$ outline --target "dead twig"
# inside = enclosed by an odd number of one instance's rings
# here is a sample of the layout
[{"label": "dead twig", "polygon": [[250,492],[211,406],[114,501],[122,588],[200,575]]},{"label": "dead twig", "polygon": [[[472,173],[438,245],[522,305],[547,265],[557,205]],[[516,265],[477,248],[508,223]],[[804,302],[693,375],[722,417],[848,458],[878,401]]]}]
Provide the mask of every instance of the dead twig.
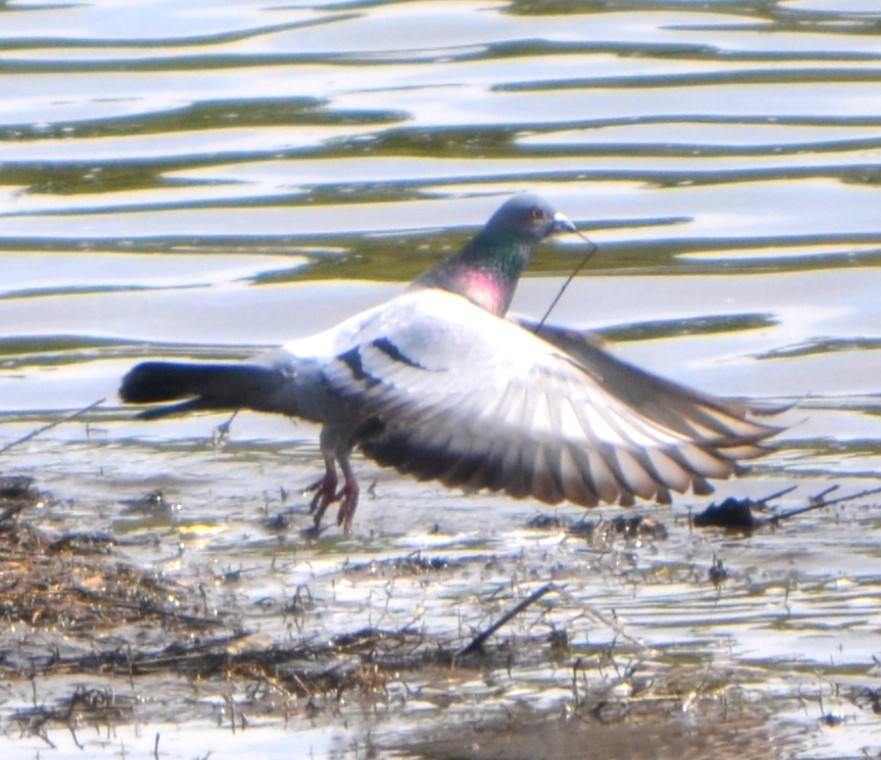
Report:
[{"label": "dead twig", "polygon": [[[761,498],[757,500],[757,504],[764,506],[773,500],[777,499],[790,493],[796,490],[797,486],[793,485],[782,489],[770,495]],[[833,485],[833,489],[838,487]]]},{"label": "dead twig", "polygon": [[580,232],[575,233],[589,244],[589,248],[583,259],[568,277],[561,287],[535,328],[534,332],[538,334],[541,329],[561,298],[567,288],[597,250],[597,245]]},{"label": "dead twig", "polygon": [[28,433],[24,436],[0,448],[0,456],[14,447],[26,442],[43,433],[61,424],[74,420],[91,411],[104,402],[105,398],[101,398],[85,407]]},{"label": "dead twig", "polygon": [[495,622],[472,639],[468,645],[458,651],[455,656],[459,657],[470,654],[480,649],[489,637],[521,612],[551,591],[555,591],[556,587],[552,582],[539,588],[506,613]]},{"label": "dead twig", "polygon": [[825,495],[836,489],[839,486],[833,486],[810,499],[811,503],[807,506],[788,511],[768,518],[767,522],[774,525],[778,524],[783,520],[815,510],[825,508],[830,506],[876,494],[881,493],[881,486],[863,490],[863,491],[829,500],[824,499]]}]

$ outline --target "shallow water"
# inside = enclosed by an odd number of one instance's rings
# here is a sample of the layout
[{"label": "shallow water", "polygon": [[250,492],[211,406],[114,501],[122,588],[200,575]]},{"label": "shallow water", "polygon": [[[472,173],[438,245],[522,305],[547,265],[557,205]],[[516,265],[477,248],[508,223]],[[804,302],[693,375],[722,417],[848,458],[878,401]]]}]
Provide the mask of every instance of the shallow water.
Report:
[{"label": "shallow water", "polygon": [[[364,499],[352,538],[305,543],[296,530],[309,522],[301,509],[281,537],[265,529],[264,516],[305,502],[295,489],[313,480],[320,459],[312,426],[240,414],[226,449],[215,450],[211,436],[222,415],[140,424],[114,400],[120,375],[142,357],[228,358],[312,332],[396,293],[412,276],[457,246],[511,193],[526,189],[544,194],[596,241],[600,250],[559,302],[553,321],[603,331],[625,357],[679,380],[720,394],[798,403],[776,451],[717,494],[762,497],[794,483],[799,488],[773,505],[792,509],[832,484],[844,495],[878,485],[881,252],[881,12],[871,0],[780,2],[449,2],[150,3],[98,1],[91,4],[8,2],[0,10],[0,448],[62,414],[107,399],[87,420],[60,425],[0,455],[3,472],[31,474],[68,504],[46,511],[49,525],[142,533],[156,526],[128,515],[122,502],[160,486],[182,506],[161,547],[181,546],[167,572],[212,572],[241,564],[251,570],[237,600],[247,611],[261,598],[283,599],[305,582],[327,606],[325,614],[302,621],[304,636],[410,623],[451,639],[487,623],[485,599],[502,587],[522,594],[550,578],[567,583],[567,595],[517,625],[566,628],[577,655],[629,637],[641,643],[622,650],[656,676],[687,662],[728,674],[763,739],[753,757],[849,757],[881,750],[878,716],[852,695],[877,686],[881,585],[877,500],[865,499],[807,516],[749,538],[689,531],[685,515],[707,501],[689,496],[653,516],[668,523],[669,538],[598,553],[562,534],[524,530],[539,505],[486,495],[462,496],[357,462],[365,484],[376,479],[376,499]],[[155,732],[178,737],[162,745],[168,758],[251,750],[273,756],[308,746],[316,757],[362,757],[371,741],[391,756],[416,756],[470,711],[488,717],[516,706],[555,715],[570,698],[571,668],[524,664],[511,677],[439,674],[399,711],[349,708],[342,718],[272,720],[231,740],[210,706],[172,725],[166,713],[148,711],[133,732],[89,750],[151,749]],[[515,309],[539,316],[584,250],[575,239],[543,245],[518,293]],[[400,557],[414,549],[464,561],[455,571],[418,579],[351,573],[349,563]],[[44,744],[5,727],[4,754],[32,758]],[[252,611],[248,624],[272,637],[286,637],[277,616]],[[717,557],[730,574],[719,591],[706,578]],[[31,698],[29,688],[9,687],[4,712]],[[79,753],[57,730],[58,756]],[[133,560],[150,565],[160,558],[135,552]],[[735,752],[734,740],[713,750]]]}]

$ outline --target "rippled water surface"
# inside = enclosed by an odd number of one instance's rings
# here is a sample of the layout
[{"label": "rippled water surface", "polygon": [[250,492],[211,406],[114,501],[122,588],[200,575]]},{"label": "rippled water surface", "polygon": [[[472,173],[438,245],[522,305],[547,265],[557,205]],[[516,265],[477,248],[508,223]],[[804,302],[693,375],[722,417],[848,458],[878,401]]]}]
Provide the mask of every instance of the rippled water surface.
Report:
[{"label": "rippled water surface", "polygon": [[[529,664],[400,684],[392,677],[383,709],[344,705],[336,713],[297,712],[232,735],[206,695],[199,709],[147,716],[86,748],[108,755],[153,752],[153,736],[161,730],[164,756],[457,757],[458,725],[477,726],[483,715],[564,714],[572,699],[572,662],[585,647],[622,647],[653,678],[696,664],[727,684],[712,692],[726,719],[684,702],[674,734],[685,725],[695,745],[722,757],[875,757],[881,749],[877,684],[881,657],[881,520],[876,497],[846,502],[749,537],[690,531],[685,516],[707,500],[683,496],[670,511],[644,509],[667,524],[668,538],[600,550],[565,535],[524,529],[542,507],[413,483],[367,462],[356,462],[365,483],[375,480],[375,498],[364,499],[352,538],[305,543],[297,530],[310,522],[296,487],[311,481],[320,465],[316,429],[284,420],[241,414],[224,449],[211,442],[222,415],[142,424],[114,398],[120,376],[141,357],[229,358],[321,329],[400,290],[404,282],[456,247],[510,194],[527,189],[546,196],[596,242],[599,250],[553,311],[553,321],[604,332],[620,355],[686,383],[721,394],[795,403],[778,449],[716,494],[761,498],[790,485],[798,486],[773,504],[782,510],[837,484],[840,496],[877,486],[881,466],[881,8],[875,0],[779,0],[775,2],[253,2],[99,0],[93,3],[15,2],[0,4],[0,449],[65,414],[104,397],[99,409],[0,453],[0,471],[32,474],[67,505],[45,517],[52,525],[136,532],[153,527],[128,523],[122,501],[160,487],[182,505],[181,522],[161,534],[180,553],[172,573],[246,566],[254,582],[238,594],[248,626],[282,640],[292,633],[259,612],[259,600],[284,598],[306,583],[327,610],[304,621],[301,636],[414,625],[434,635],[466,638],[487,621],[485,600],[504,589],[516,598],[553,578],[568,590],[509,632],[566,629],[574,653],[557,668]],[[541,247],[515,300],[516,310],[540,316],[584,250],[568,238]],[[355,572],[352,565],[420,552],[463,561],[425,579]],[[30,686],[10,685],[0,697],[4,757],[35,757],[49,750],[5,721],[33,697]],[[264,528],[265,513],[298,506],[282,537]],[[732,710],[750,724],[724,733],[715,745],[701,726],[726,725]],[[58,756],[83,756],[61,728],[50,734]],[[717,589],[707,573],[721,559],[729,576]],[[575,507],[557,510],[566,520],[582,514]]]}]

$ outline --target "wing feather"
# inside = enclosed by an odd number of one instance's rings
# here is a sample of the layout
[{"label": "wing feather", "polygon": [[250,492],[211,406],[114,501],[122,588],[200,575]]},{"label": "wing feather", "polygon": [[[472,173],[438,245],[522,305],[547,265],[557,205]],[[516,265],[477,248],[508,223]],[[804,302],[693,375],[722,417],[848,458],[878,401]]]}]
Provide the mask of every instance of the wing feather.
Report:
[{"label": "wing feather", "polygon": [[[362,325],[354,343],[325,364],[322,377],[327,389],[341,401],[341,414],[357,417],[355,428],[368,431],[355,442],[374,460],[424,479],[438,479],[449,485],[500,490],[516,497],[530,496],[551,503],[567,500],[590,507],[602,501],[629,503],[638,498],[669,502],[671,491],[707,492],[707,478],[726,478],[736,471],[736,461],[762,453],[761,442],[777,431],[750,418],[748,408],[679,386],[622,361],[566,331],[542,330],[543,338],[488,313],[452,294],[426,290],[401,298],[372,323]],[[379,424],[360,426],[368,418]]]}]

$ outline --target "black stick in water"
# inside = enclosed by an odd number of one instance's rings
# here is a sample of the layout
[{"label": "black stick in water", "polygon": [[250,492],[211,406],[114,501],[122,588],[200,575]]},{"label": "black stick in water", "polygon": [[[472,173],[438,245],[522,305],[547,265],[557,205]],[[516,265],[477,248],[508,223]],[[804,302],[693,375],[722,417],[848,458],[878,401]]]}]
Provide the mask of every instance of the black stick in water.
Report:
[{"label": "black stick in water", "polygon": [[456,653],[456,657],[460,657],[474,652],[480,649],[487,639],[518,614],[549,592],[556,590],[556,587],[552,582],[539,588],[506,613],[494,623],[476,636],[472,640],[468,645],[461,649]]}]

